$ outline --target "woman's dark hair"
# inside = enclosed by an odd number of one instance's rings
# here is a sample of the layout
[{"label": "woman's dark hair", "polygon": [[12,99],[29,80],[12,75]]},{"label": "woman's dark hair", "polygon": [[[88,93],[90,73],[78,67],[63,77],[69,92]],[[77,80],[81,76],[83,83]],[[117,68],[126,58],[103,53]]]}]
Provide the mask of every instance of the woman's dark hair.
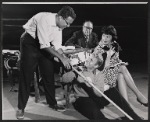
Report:
[{"label": "woman's dark hair", "polygon": [[66,18],[70,16],[71,17],[74,19],[76,18],[76,15],[72,7],[68,6],[63,6],[62,8],[58,13],[59,16],[61,16],[66,19]]},{"label": "woman's dark hair", "polygon": [[116,52],[122,51],[122,49],[119,44],[115,41],[112,43],[112,45],[115,49]]},{"label": "woman's dark hair", "polygon": [[[120,46],[116,41],[118,37],[117,36],[117,32],[114,26],[112,25],[108,25],[110,26],[105,26],[103,27],[101,33],[102,31],[102,35],[104,33],[105,34],[113,36],[112,37],[112,46],[115,47],[115,51],[118,52],[122,50]],[[109,51],[109,47],[105,46],[104,47],[103,49],[107,51],[108,49]]]},{"label": "woman's dark hair", "polygon": [[103,35],[104,32],[104,34],[108,34],[112,36],[112,41],[113,41],[117,40],[118,36],[117,38],[117,32],[115,28],[113,27],[115,26],[110,25],[108,26],[104,26],[101,31]]}]

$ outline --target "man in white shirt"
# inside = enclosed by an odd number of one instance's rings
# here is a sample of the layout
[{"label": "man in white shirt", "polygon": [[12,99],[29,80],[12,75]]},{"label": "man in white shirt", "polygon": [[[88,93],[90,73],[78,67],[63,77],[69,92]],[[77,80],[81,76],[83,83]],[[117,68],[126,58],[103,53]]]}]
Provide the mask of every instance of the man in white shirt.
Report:
[{"label": "man in white shirt", "polygon": [[20,52],[21,50],[20,72],[19,90],[18,97],[18,110],[16,115],[18,120],[19,119],[23,119],[24,117],[24,110],[26,106],[29,97],[30,91],[30,85],[32,80],[37,66],[39,66],[41,77],[42,75],[44,89],[45,89],[46,100],[50,107],[58,111],[64,111],[63,107],[58,106],[55,97],[54,75],[54,69],[53,65],[54,61],[54,57],[56,57],[61,61],[65,68],[69,69],[70,67],[70,60],[63,55],[63,50],[61,49],[62,39],[62,30],[65,28],[70,26],[73,22],[76,17],[76,15],[74,11],[71,7],[67,6],[64,6],[57,14],[48,12],[41,12],[33,16],[23,27],[25,30],[21,37],[20,44],[21,42]]}]

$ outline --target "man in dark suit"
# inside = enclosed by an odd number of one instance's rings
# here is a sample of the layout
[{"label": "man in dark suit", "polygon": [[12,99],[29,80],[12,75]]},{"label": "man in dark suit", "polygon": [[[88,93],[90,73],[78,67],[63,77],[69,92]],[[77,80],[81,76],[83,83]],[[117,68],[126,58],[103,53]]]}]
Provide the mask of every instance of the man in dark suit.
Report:
[{"label": "man in dark suit", "polygon": [[92,32],[93,28],[93,23],[90,21],[85,21],[83,24],[82,30],[77,31],[73,33],[73,36],[66,41],[65,46],[75,46],[77,48],[83,47],[84,48],[90,48],[88,49],[94,48],[98,45],[99,39],[98,41],[98,37],[96,33]]}]

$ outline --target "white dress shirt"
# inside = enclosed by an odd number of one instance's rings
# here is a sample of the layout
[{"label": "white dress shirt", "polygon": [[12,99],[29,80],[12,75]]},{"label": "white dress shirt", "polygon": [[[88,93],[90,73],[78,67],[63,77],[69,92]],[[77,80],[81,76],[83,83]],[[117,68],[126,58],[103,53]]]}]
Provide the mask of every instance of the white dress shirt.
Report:
[{"label": "white dress shirt", "polygon": [[40,49],[46,48],[51,46],[52,44],[55,50],[57,50],[62,47],[62,29],[59,28],[56,24],[56,13],[45,12],[41,12],[35,15],[30,19],[28,21],[24,26],[23,24],[23,27],[27,33],[29,33],[35,40],[36,36],[36,32],[37,30],[37,34],[39,41],[40,45]]}]

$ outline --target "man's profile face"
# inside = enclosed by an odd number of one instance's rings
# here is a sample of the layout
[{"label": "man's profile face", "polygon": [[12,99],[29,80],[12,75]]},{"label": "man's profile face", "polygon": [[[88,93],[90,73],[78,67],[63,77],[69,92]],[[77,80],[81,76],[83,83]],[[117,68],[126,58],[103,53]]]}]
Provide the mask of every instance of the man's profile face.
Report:
[{"label": "man's profile face", "polygon": [[59,21],[58,27],[59,25],[59,28],[63,29],[70,26],[73,22],[75,20],[73,18],[69,16],[70,17],[65,18],[64,19],[61,15]]},{"label": "man's profile face", "polygon": [[83,26],[83,30],[82,30],[84,35],[85,35],[86,38],[90,38],[89,37],[92,32],[93,28],[93,24],[90,22],[85,22]]}]

